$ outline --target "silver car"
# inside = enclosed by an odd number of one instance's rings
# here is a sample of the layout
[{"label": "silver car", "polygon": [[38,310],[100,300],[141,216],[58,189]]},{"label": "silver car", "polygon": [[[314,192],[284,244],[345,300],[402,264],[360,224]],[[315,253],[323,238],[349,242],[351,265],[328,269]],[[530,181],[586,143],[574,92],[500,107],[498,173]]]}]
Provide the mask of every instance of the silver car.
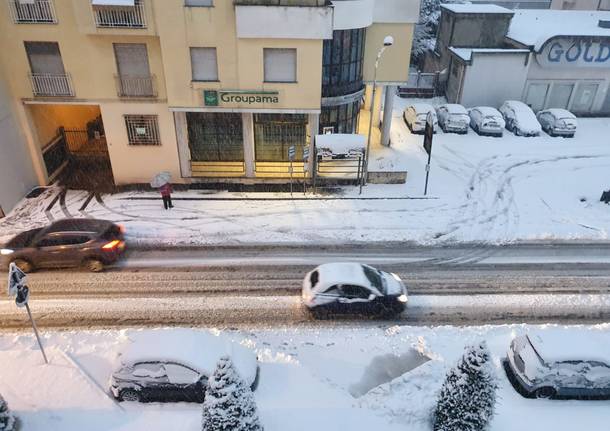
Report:
[{"label": "silver car", "polygon": [[502,136],[505,125],[504,119],[499,111],[492,107],[484,106],[480,106],[469,109],[470,125],[477,134],[482,135],[501,137]]},{"label": "silver car", "polygon": [[568,340],[561,334],[556,332],[537,335],[524,335],[518,336],[512,340],[507,356],[507,370],[520,391],[526,396],[538,398],[604,398],[610,397],[610,351],[609,347],[610,339],[592,335]]},{"label": "silver car", "polygon": [[537,118],[542,128],[548,135],[553,136],[574,137],[577,126],[577,119],[572,113],[564,109],[549,109],[538,112]]},{"label": "silver car", "polygon": [[445,104],[438,107],[436,111],[440,128],[446,133],[457,133],[464,134],[468,133],[470,118],[466,109],[461,104]]}]

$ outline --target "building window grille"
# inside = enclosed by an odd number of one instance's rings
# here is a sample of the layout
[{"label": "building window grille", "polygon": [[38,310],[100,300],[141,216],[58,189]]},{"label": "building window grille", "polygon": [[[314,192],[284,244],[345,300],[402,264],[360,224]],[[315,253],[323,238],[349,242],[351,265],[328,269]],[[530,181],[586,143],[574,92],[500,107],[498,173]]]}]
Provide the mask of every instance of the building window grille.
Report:
[{"label": "building window grille", "polygon": [[187,112],[186,116],[189,146],[191,154],[191,161],[215,161],[232,162],[244,160],[243,146],[242,115],[238,113],[227,113]]},{"label": "building window grille", "polygon": [[365,33],[366,29],[338,30],[333,32],[333,40],[324,40],[323,51],[323,68],[322,97],[331,97],[355,93],[363,88],[363,72]]},{"label": "building window grille", "polygon": [[295,146],[296,154],[295,161],[302,161],[303,148],[309,144],[307,135],[308,119],[307,115],[303,114],[254,114],[255,147],[256,160],[263,162],[289,162],[288,151],[290,146]]},{"label": "building window grille", "polygon": [[129,145],[161,145],[158,124],[158,117],[155,115],[125,115],[124,117],[127,131]]}]

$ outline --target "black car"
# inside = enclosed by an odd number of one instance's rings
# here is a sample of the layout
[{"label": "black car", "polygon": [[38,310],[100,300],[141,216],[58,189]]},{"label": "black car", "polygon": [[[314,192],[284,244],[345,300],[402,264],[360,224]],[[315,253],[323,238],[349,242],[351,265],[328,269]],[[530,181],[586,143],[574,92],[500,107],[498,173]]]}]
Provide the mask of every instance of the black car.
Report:
[{"label": "black car", "polygon": [[125,249],[123,228],[109,221],[92,219],[63,219],[53,223],[46,227],[35,229],[20,233],[10,240],[0,251],[3,267],[7,267],[12,261],[22,270],[27,273],[42,268],[76,267],[83,266],[93,272],[102,271],[106,265],[110,265],[118,260]]}]

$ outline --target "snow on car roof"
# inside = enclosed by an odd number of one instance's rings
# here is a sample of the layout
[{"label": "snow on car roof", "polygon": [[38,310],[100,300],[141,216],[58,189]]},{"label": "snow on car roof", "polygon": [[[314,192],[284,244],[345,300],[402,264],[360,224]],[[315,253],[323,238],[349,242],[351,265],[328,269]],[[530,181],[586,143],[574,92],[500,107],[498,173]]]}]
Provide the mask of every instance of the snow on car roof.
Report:
[{"label": "snow on car roof", "polygon": [[496,109],[492,107],[484,106],[477,106],[470,109],[475,109],[479,111],[480,111],[483,116],[491,116],[502,117],[501,113]]},{"label": "snow on car roof", "polygon": [[415,110],[416,114],[426,114],[431,111],[434,112],[434,109],[432,105],[425,103],[415,103],[408,106],[413,108]]},{"label": "snow on car roof", "polygon": [[545,362],[556,362],[580,360],[597,361],[610,364],[610,338],[606,335],[595,333],[593,331],[585,337],[570,337],[568,340],[563,332],[547,332],[542,333],[532,332],[527,334],[533,346]]},{"label": "snow on car roof", "polygon": [[574,119],[577,117],[569,111],[564,109],[558,108],[550,108],[540,112],[547,112],[551,114],[555,117],[561,119],[569,118],[570,119]]},{"label": "snow on car roof", "polygon": [[506,14],[513,14],[514,11],[503,7],[491,4],[441,4],[441,8],[446,9],[455,13],[483,13]]},{"label": "snow on car roof", "polygon": [[256,371],[256,357],[252,351],[221,336],[217,336],[208,332],[189,329],[183,329],[160,330],[131,333],[125,340],[117,360],[126,365],[148,361],[177,362],[209,375],[213,372],[220,358],[225,355],[230,356],[242,377],[247,380],[253,381]]},{"label": "snow on car roof", "polygon": [[462,105],[458,104],[445,104],[440,106],[446,108],[449,113],[452,114],[466,114],[467,116],[467,110]]},{"label": "snow on car roof", "polygon": [[317,149],[328,149],[334,154],[347,154],[351,151],[363,152],[366,147],[366,139],[364,135],[354,134],[323,134],[321,135],[317,135],[315,140]]},{"label": "snow on car roof", "polygon": [[610,20],[610,12],[596,11],[554,10],[518,10],[512,18],[507,35],[507,37],[527,46],[533,46],[535,50],[539,51],[547,40],[557,36],[610,36],[610,29],[599,27],[599,20]]},{"label": "snow on car roof", "polygon": [[316,268],[319,274],[319,281],[313,289],[315,291],[321,291],[330,285],[339,284],[350,284],[370,287],[370,283],[366,277],[362,268],[362,265],[357,263],[329,263],[327,264],[322,264]]}]

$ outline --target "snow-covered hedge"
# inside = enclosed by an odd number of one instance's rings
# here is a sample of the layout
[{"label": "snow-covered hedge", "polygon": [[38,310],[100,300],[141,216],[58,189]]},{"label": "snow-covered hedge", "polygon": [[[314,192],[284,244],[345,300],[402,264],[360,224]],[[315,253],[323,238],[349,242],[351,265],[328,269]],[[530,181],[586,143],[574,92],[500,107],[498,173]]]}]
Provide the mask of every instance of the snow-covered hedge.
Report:
[{"label": "snow-covered hedge", "polygon": [[6,402],[0,394],[0,431],[13,431],[17,430],[17,422],[15,417],[10,411]]},{"label": "snow-covered hedge", "polygon": [[494,413],[496,399],[497,381],[490,353],[485,342],[481,342],[480,344],[466,347],[464,354],[456,366],[449,371],[444,384],[441,389],[434,417],[434,431],[482,431],[486,429]]},{"label": "snow-covered hedge", "polygon": [[213,374],[209,379],[203,406],[202,431],[263,431],[258,415],[254,397],[252,392],[239,375],[229,357],[224,355],[219,361]]}]

